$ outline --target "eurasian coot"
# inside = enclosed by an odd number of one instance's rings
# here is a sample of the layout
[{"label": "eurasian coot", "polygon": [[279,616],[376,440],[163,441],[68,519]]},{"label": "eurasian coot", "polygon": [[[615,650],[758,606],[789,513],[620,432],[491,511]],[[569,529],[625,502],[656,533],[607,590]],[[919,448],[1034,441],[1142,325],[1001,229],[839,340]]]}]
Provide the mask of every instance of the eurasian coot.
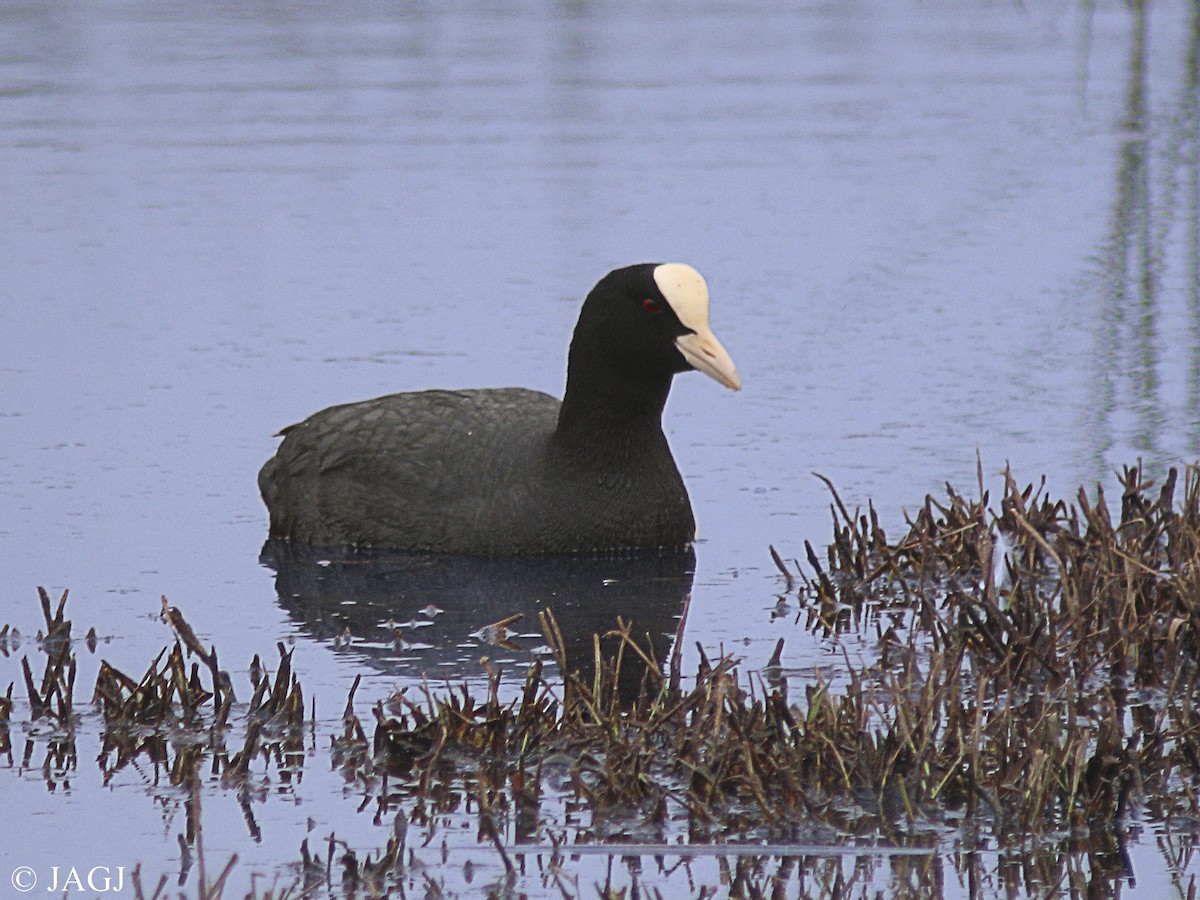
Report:
[{"label": "eurasian coot", "polygon": [[742,387],[735,366],[708,326],[709,297],[705,281],[692,267],[680,264],[642,264],[611,271],[585,299],[570,346],[564,400],[522,388],[409,392],[328,408],[280,431],[285,439],[258,475],[261,492],[270,513],[270,537],[329,547],[365,547],[480,555],[581,554],[640,549],[681,550],[694,540],[695,526],[689,499],[661,428],[661,414],[675,373],[695,368],[735,391]]}]

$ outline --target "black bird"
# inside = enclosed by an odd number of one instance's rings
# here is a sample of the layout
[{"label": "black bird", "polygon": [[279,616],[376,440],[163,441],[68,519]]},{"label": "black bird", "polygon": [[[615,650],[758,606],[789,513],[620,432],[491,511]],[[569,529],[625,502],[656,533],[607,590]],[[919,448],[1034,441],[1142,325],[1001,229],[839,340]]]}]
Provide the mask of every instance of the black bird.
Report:
[{"label": "black bird", "polygon": [[385,548],[394,550],[481,555],[588,554],[641,549],[680,550],[694,541],[695,524],[687,493],[661,428],[661,416],[674,374],[696,368],[736,391],[742,386],[735,365],[708,326],[708,288],[698,271],[684,264],[639,264],[610,272],[585,299],[570,346],[564,400],[522,388],[409,392],[328,408],[282,430],[283,442],[259,474],[259,487],[270,514],[270,537],[320,546]]}]

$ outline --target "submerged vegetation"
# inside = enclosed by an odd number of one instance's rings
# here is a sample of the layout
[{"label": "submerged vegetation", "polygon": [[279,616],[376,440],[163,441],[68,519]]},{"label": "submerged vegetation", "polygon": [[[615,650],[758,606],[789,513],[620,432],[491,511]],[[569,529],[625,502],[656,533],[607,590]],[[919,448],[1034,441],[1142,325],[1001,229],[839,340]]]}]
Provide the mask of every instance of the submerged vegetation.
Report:
[{"label": "submerged vegetation", "polygon": [[[872,507],[851,513],[833,489],[834,539],[822,555],[806,544],[807,567],[771,553],[786,582],[785,606],[841,660],[835,677],[785,668],[784,640],[768,662],[711,657],[700,647],[695,675],[682,677],[683,621],[670,660],[659,660],[634,623],[622,622],[597,648],[591,673],[567,672],[563,637],[550,610],[540,622],[558,672],[536,661],[507,692],[505,676],[486,659],[487,691],[411,686],[373,704],[366,725],[355,710],[356,681],[336,732],[319,737],[358,805],[382,830],[378,849],[351,848],[332,834],[312,846],[304,836],[293,868],[259,896],[376,895],[419,889],[434,897],[456,891],[425,858],[445,857],[446,831],[472,821],[478,846],[490,858],[487,890],[499,896],[536,887],[553,896],[616,896],[645,877],[648,891],[681,868],[693,894],[836,896],[871,896],[886,876],[891,895],[1108,893],[1132,876],[1125,842],[1131,830],[1152,825],[1183,897],[1197,890],[1190,868],[1200,824],[1200,725],[1196,703],[1200,654],[1200,473],[1193,468],[1153,486],[1137,466],[1122,473],[1119,506],[1081,491],[1073,504],[1046,496],[1044,485],[1021,487],[1009,473],[996,515],[980,480],[979,500],[928,497],[898,542],[888,540]],[[236,792],[253,835],[256,788],[267,770],[278,783],[295,777],[314,755],[304,736],[316,733],[289,651],[280,644],[273,678],[255,657],[249,703],[236,702],[228,675],[164,597],[162,614],[177,638],[137,680],[102,662],[92,697],[104,723],[98,765],[106,782],[125,766],[150,764],[189,798],[180,885],[196,859],[198,896],[219,897],[236,857],[212,879],[204,869],[200,804],[204,785]],[[48,722],[46,771],[74,771],[75,668],[65,594],[55,610],[43,590],[45,672],[39,683],[22,661],[30,720]],[[606,881],[582,884],[576,860],[593,850],[609,854]],[[11,756],[12,685],[0,701],[0,754]],[[135,871],[136,897],[170,896],[165,879],[146,886]],[[715,882],[691,874],[697,856],[716,861]],[[998,868],[989,871],[980,850],[1002,851]],[[641,680],[630,694],[631,669]]]}]

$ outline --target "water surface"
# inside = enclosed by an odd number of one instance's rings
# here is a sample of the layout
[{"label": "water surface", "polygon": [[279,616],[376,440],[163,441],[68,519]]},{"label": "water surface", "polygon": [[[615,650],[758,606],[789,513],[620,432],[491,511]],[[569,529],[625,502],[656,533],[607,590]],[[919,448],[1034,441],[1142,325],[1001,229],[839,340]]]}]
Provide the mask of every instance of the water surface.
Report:
[{"label": "water surface", "polygon": [[[0,619],[32,635],[39,625],[33,587],[71,588],[73,618],[108,639],[97,655],[138,673],[169,638],[154,618],[165,593],[236,669],[284,639],[318,707],[335,717],[366,654],[340,648],[285,609],[259,556],[267,525],[254,480],[279,428],[321,407],[398,389],[519,385],[561,393],[566,346],[581,297],[608,268],[644,260],[686,260],[709,277],[713,325],[744,376],[737,396],[696,375],[677,378],[665,422],[701,526],[686,642],[764,662],[781,636],[789,669],[836,666],[839,653],[771,614],[780,586],[766,546],[793,558],[829,539],[827,475],[852,505],[871,498],[889,530],[946,481],[970,490],[979,453],[990,484],[1004,464],[1066,496],[1141,455],[1153,474],[1200,457],[1200,197],[1196,6],[1180,0],[1159,2],[674,4],[274,4],[78,2],[5,2],[0,3],[0,255],[4,268],[0,384]],[[306,816],[375,847],[378,835],[332,798],[319,752],[295,811],[264,806],[263,843],[246,852],[236,805],[209,802],[248,866],[294,860]],[[3,776],[31,824],[0,856],[14,866],[54,835],[66,860],[90,845],[62,823],[97,806],[95,775],[83,761],[71,790],[48,794],[39,772]],[[129,816],[132,860],[171,857],[178,823],[152,812],[134,783],[104,793],[105,814]],[[1148,836],[1137,888],[1169,875]],[[410,675],[376,668],[362,690],[377,697]],[[477,648],[462,649],[458,674],[478,679]],[[0,660],[0,679],[20,682],[19,655]],[[96,658],[83,656],[79,683],[90,685]]]}]

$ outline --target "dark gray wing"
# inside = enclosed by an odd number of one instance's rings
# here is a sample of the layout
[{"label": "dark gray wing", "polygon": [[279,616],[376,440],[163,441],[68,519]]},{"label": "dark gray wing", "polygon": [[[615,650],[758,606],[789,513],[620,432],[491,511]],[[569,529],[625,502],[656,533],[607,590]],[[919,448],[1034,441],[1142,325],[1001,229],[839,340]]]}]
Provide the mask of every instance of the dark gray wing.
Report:
[{"label": "dark gray wing", "polygon": [[541,465],[545,443],[554,427],[560,402],[545,393],[516,389],[401,393],[326,409],[288,428],[274,458],[263,467],[258,481],[271,515],[271,535],[319,545],[337,546],[357,544],[456,552],[486,539],[486,532],[503,526],[504,516],[531,499],[527,496],[531,472]]}]

